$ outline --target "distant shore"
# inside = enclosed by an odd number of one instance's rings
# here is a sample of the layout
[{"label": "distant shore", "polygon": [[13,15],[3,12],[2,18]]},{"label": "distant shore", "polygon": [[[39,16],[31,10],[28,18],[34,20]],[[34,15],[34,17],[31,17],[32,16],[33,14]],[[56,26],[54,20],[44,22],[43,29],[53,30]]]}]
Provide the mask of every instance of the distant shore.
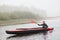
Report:
[{"label": "distant shore", "polygon": [[14,20],[0,20],[0,26],[12,25],[21,24],[31,23],[31,20],[29,19],[18,19]]},{"label": "distant shore", "polygon": [[[12,25],[22,24],[31,23],[31,19],[16,19],[14,20],[0,20],[0,26]],[[45,20],[49,19],[60,18],[60,17],[49,17],[45,18]]]}]

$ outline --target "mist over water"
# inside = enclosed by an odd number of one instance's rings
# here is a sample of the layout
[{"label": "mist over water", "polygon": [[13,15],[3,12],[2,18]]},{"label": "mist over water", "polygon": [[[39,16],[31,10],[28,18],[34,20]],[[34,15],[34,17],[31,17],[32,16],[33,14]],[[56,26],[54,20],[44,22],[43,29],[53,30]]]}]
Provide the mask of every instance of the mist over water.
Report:
[{"label": "mist over water", "polygon": [[41,19],[47,17],[46,11],[45,10],[41,10],[36,8],[31,7],[29,8],[24,6],[20,7],[22,6],[18,7],[15,7],[6,5],[2,5],[1,7],[0,5],[0,20],[4,20],[17,19]]}]

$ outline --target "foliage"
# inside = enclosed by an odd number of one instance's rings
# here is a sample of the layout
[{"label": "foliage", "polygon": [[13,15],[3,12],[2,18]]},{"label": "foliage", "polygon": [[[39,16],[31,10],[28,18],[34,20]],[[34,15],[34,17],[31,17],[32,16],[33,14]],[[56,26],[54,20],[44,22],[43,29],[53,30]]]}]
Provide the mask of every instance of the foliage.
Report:
[{"label": "foliage", "polygon": [[13,12],[0,12],[0,20],[5,20],[16,19],[36,19],[40,16],[31,12],[21,11],[15,11]]}]

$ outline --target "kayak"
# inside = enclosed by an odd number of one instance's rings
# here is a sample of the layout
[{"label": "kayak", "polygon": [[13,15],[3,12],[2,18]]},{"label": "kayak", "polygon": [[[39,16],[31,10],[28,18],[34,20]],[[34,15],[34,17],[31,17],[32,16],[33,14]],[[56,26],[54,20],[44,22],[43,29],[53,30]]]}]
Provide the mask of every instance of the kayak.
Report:
[{"label": "kayak", "polygon": [[36,33],[42,31],[47,31],[55,29],[53,28],[43,28],[37,27],[39,28],[17,28],[13,30],[6,30],[6,33],[9,34],[20,34],[31,33]]}]

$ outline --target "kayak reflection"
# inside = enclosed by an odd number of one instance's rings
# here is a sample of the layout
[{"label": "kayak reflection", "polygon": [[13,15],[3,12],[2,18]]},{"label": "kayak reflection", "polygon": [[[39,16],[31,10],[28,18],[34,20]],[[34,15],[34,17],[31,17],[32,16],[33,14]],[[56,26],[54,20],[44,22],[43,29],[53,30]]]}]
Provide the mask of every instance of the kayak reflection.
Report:
[{"label": "kayak reflection", "polygon": [[41,34],[43,34],[43,38],[44,40],[48,40],[48,34],[52,33],[54,31],[52,30],[47,31],[49,32],[46,31]]},{"label": "kayak reflection", "polygon": [[[31,33],[30,34],[19,34],[19,35],[13,35],[13,36],[9,36],[9,37],[7,37],[7,40],[14,40],[16,38],[17,39],[17,38],[23,40],[23,38],[29,40],[31,38],[31,40],[35,39],[36,40],[35,38],[38,38],[41,39],[39,38],[41,36],[43,38],[43,40],[47,40],[48,34],[49,31],[40,32],[40,33],[32,33],[32,34]],[[33,38],[31,38],[32,36]],[[40,35],[40,36],[39,35]],[[42,36],[41,36],[42,35]],[[43,36],[43,37],[42,36]]]}]

